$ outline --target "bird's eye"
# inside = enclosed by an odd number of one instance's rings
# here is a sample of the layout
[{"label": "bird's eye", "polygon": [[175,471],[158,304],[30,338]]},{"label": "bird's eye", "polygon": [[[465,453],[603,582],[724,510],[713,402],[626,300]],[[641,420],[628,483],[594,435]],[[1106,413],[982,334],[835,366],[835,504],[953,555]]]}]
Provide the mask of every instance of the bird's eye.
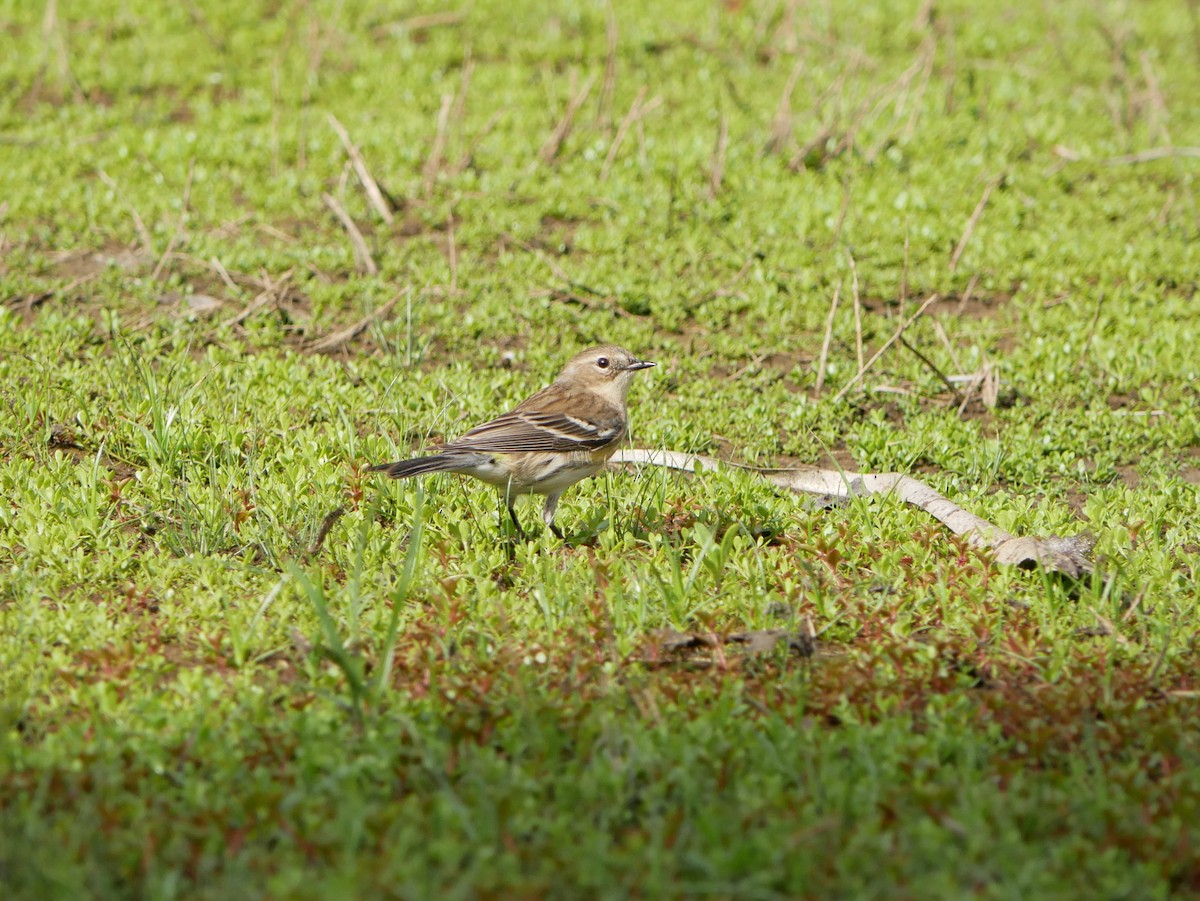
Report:
[{"label": "bird's eye", "polygon": [[601,357],[597,359],[596,363],[599,368],[604,369],[608,368],[610,364],[610,360],[606,357]]}]

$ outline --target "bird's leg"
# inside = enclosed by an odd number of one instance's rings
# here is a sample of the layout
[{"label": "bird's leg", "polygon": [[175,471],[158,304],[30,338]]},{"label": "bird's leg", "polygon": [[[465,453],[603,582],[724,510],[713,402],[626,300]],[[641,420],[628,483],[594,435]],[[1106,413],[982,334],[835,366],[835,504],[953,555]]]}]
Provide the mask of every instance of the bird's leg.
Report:
[{"label": "bird's leg", "polygon": [[506,509],[511,520],[517,539],[522,541],[526,541],[526,536],[520,524],[514,506],[514,497],[512,493],[511,482],[501,490],[500,496],[503,510],[499,511],[500,523],[500,533],[505,534],[503,509]]},{"label": "bird's leg", "polygon": [[560,541],[565,541],[564,533],[554,524],[553,520],[557,504],[559,498],[559,494],[552,494],[547,496],[543,512],[543,520],[545,524]]},{"label": "bird's leg", "polygon": [[520,524],[511,498],[505,497],[505,504],[513,525],[517,538],[522,541],[526,541],[526,535]]}]

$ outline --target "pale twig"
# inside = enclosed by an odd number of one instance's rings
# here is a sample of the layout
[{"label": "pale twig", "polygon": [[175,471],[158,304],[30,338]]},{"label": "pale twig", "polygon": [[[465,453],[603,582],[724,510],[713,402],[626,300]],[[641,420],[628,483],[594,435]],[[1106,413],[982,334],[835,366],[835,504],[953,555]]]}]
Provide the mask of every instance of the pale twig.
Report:
[{"label": "pale twig", "polygon": [[900,344],[912,353],[929,369],[933,372],[948,390],[952,392],[956,400],[960,400],[961,396],[957,388],[947,376],[922,352],[909,343],[901,334],[896,337]]},{"label": "pale twig", "polygon": [[728,138],[728,116],[723,112],[718,130],[709,171],[709,199],[715,199],[722,187],[724,175]]},{"label": "pale twig", "polygon": [[[828,126],[821,125],[813,136],[796,150],[788,164],[789,171],[798,172],[806,170],[808,166],[806,162],[817,148],[826,145],[833,132]],[[817,166],[824,162],[824,157],[820,156],[815,162]]]},{"label": "pale twig", "polygon": [[[920,102],[928,86],[936,50],[936,40],[928,35],[923,41],[916,60],[890,87],[895,86],[894,94],[884,97],[868,116],[866,121],[872,121],[880,116],[890,101],[893,105],[893,123],[898,122],[905,114],[905,108],[909,107],[908,120],[900,133],[900,141],[910,140],[920,111]],[[897,135],[893,129],[885,128],[875,144],[864,153],[864,159],[871,164],[880,153],[896,141]],[[913,80],[918,75],[922,76],[914,92],[912,87]]]},{"label": "pale twig", "polygon": [[336,197],[344,198],[349,179],[350,174],[353,168],[351,163],[347,161],[340,172],[335,191]]},{"label": "pale twig", "polygon": [[784,149],[791,137],[793,126],[791,111],[791,99],[800,76],[804,69],[804,60],[799,58],[793,66],[782,93],[772,120],[770,134],[763,150],[764,154],[779,153]]},{"label": "pale twig", "polygon": [[458,260],[453,207],[447,213],[447,226],[448,258],[451,278],[450,291],[453,295],[457,290],[458,274]]},{"label": "pale twig", "polygon": [[764,353],[755,356],[742,367],[725,377],[729,381],[736,381],[749,372],[753,371],[757,372],[762,363],[766,360],[769,354]]},{"label": "pale twig", "polygon": [[779,24],[772,37],[772,44],[779,45],[783,52],[790,55],[796,53],[799,47],[799,43],[796,31],[796,14],[797,0],[787,0]]},{"label": "pale twig", "polygon": [[210,261],[210,265],[218,274],[228,289],[235,295],[239,293],[238,287],[223,264],[215,255]]},{"label": "pale twig", "polygon": [[972,297],[980,276],[977,271],[971,278],[963,294],[958,303],[958,312],[961,314]]},{"label": "pale twig", "polygon": [[475,65],[469,47],[465,54],[461,70],[459,87],[455,95],[454,104],[450,113],[450,122],[461,122],[465,114],[466,102]]},{"label": "pale twig", "polygon": [[553,162],[572,128],[578,111],[586,101],[596,80],[594,73],[587,80],[579,92],[568,104],[567,108],[549,137],[543,145],[539,152],[539,159],[546,164]]},{"label": "pale twig", "polygon": [[1148,131],[1158,139],[1169,145],[1173,143],[1166,125],[1168,115],[1165,98],[1162,92],[1160,83],[1148,53],[1144,51],[1138,55],[1149,99]]},{"label": "pale twig", "polygon": [[225,326],[233,326],[239,324],[264,307],[282,298],[287,290],[287,286],[292,276],[292,270],[287,270],[277,282],[272,282],[269,275],[264,275],[260,282],[262,289],[258,295],[239,313],[225,322]]},{"label": "pale twig", "polygon": [[1005,175],[1001,173],[989,181],[984,190],[982,195],[969,219],[957,245],[952,254],[949,264],[949,270],[952,272],[956,270],[960,258],[983,212],[991,193],[1000,185]]},{"label": "pale twig", "polygon": [[256,223],[255,229],[277,240],[290,245],[295,245],[301,242],[298,238],[283,231],[267,223]]},{"label": "pale twig", "polygon": [[[52,44],[56,52],[59,80],[71,89],[77,102],[86,102],[86,96],[71,70],[65,37],[59,23],[57,0],[48,0],[42,23],[42,57],[39,68],[43,73],[48,67],[48,57]],[[37,78],[40,87],[41,72]]]},{"label": "pale twig", "polygon": [[1122,622],[1126,622],[1130,620],[1132,616],[1136,613],[1148,591],[1148,586],[1143,586],[1122,616]]},{"label": "pale twig", "polygon": [[461,11],[447,11],[435,13],[416,15],[383,27],[393,32],[406,32],[410,34],[427,30],[437,27],[460,24],[465,19],[465,13]]},{"label": "pale twig", "polygon": [[597,121],[603,123],[606,129],[611,128],[615,90],[618,37],[618,25],[612,2],[610,0],[606,5],[606,32],[607,44],[604,76],[597,109]]},{"label": "pale twig", "polygon": [[931,322],[935,334],[941,342],[948,355],[955,370],[961,373],[962,367],[946,331],[939,319],[933,318]]},{"label": "pale twig", "polygon": [[636,124],[638,144],[638,159],[639,165],[644,172],[648,167],[648,158],[646,148],[646,140],[643,120],[639,118]]},{"label": "pale twig", "polygon": [[835,245],[839,242],[841,234],[849,212],[852,198],[849,175],[843,178],[842,189],[842,198],[836,222],[834,227],[832,239],[830,243]]},{"label": "pale twig", "polygon": [[151,276],[151,280],[158,280],[165,270],[172,253],[182,233],[186,219],[188,213],[195,166],[194,158],[190,160],[182,197],[180,213],[174,230],[167,246],[154,269]]},{"label": "pale twig", "polygon": [[[1102,159],[1101,163],[1108,166],[1134,164],[1149,162],[1167,158],[1187,157],[1192,158],[1200,158],[1200,147],[1187,146],[1183,147],[1166,146],[1153,148],[1130,154]],[[1067,160],[1072,161],[1081,157],[1076,156]]]},{"label": "pale twig", "polygon": [[283,115],[283,74],[282,70],[283,60],[283,53],[276,53],[273,57],[271,66],[272,84],[272,111],[270,127],[270,141],[272,161],[271,172],[273,177],[278,178],[281,167],[281,139],[280,128]]},{"label": "pale twig", "polygon": [[[987,373],[982,368],[981,370],[968,376],[955,376],[954,381],[965,381],[965,386],[961,394],[961,400],[958,406],[956,415],[961,418],[966,410],[976,391],[982,384]],[[984,363],[985,368],[990,364]]]},{"label": "pale twig", "polygon": [[913,25],[913,29],[917,31],[923,31],[929,29],[933,22],[933,17],[935,6],[935,0],[922,0],[921,4],[914,19]]},{"label": "pale twig", "polygon": [[472,164],[475,152],[484,139],[489,135],[501,118],[503,110],[495,110],[483,127],[459,159],[447,172],[451,176],[459,174]]},{"label": "pale twig", "polygon": [[825,332],[818,364],[818,371],[815,390],[818,395],[822,391],[824,383],[829,350],[831,345],[834,323],[840,297],[840,282],[835,289],[828,316],[827,316]]},{"label": "pale twig", "polygon": [[[838,155],[857,146],[858,135],[879,118],[891,103],[895,119],[899,98],[907,95],[908,87],[915,76],[922,70],[923,62],[927,55],[922,55],[896,79],[869,92],[858,105],[849,120],[843,136],[834,150],[832,155]],[[881,150],[883,145],[878,143],[873,150],[869,150],[864,154],[864,158]]]},{"label": "pale twig", "polygon": [[331,112],[327,117],[329,123],[338,136],[352,164],[359,181],[364,189],[371,204],[385,222],[390,225],[394,223],[394,215],[376,181],[370,172],[358,148],[352,141],[346,129]]},{"label": "pale twig", "polygon": [[981,372],[980,387],[981,399],[986,409],[994,409],[998,403],[999,397],[1000,376],[998,368],[993,366],[990,362],[985,360]]},{"label": "pale twig", "polygon": [[213,29],[202,11],[194,0],[185,0],[184,4],[193,23],[196,27],[210,42],[217,51],[223,55],[227,52],[227,44],[220,36],[217,31]]},{"label": "pale twig", "polygon": [[447,139],[448,123],[454,100],[454,94],[445,94],[442,98],[436,123],[436,129],[433,143],[429,155],[423,168],[423,190],[426,197],[431,193],[434,182],[442,164],[442,159]]},{"label": "pale twig", "polygon": [[788,164],[789,171],[802,171],[806,166],[806,161],[811,153],[818,147],[825,145],[835,132],[830,124],[821,121],[826,106],[832,99],[841,97],[845,90],[846,76],[840,73],[817,98],[813,105],[813,113],[818,122],[816,134],[811,138],[793,154]]},{"label": "pale twig", "polygon": [[322,192],[322,200],[338,219],[347,233],[351,242],[359,271],[368,275],[377,275],[379,271],[363,235],[341,203],[331,194]]},{"label": "pale twig", "polygon": [[939,299],[939,295],[935,293],[929,296],[912,316],[902,322],[894,333],[871,357],[864,365],[860,365],[859,372],[835,395],[834,402],[840,400],[853,386],[859,382],[865,373],[894,343],[900,339],[906,329],[922,315],[928,307]]},{"label": "pale twig", "polygon": [[1159,673],[1167,657],[1168,651],[1181,615],[1180,611],[1177,607],[1174,612],[1174,616],[1168,629],[1160,651],[1152,667],[1148,677],[1148,682],[1152,684],[1156,681]]},{"label": "pale twig", "polygon": [[921,102],[928,88],[933,69],[935,53],[931,51],[926,58],[926,62],[921,74],[921,80],[914,100],[911,104],[911,108],[908,119],[900,135],[900,142],[905,143],[911,140],[915,133],[917,121],[921,110]]},{"label": "pale twig", "polygon": [[[852,254],[848,254],[848,257],[852,275],[852,297],[855,326],[856,352],[856,357],[858,373],[856,379],[860,377],[865,372],[861,303],[856,262]],[[839,399],[845,393],[845,389],[837,395]]]},{"label": "pale twig", "polygon": [[630,126],[638,119],[642,101],[648,90],[644,85],[639,91],[632,103],[628,113],[622,120],[612,141],[601,169],[600,180],[606,180],[622,143]]},{"label": "pale twig", "polygon": [[[1148,98],[1148,129],[1155,138],[1163,143],[1164,147],[1159,149],[1171,149],[1174,143],[1167,125],[1169,115],[1165,97],[1150,54],[1144,50],[1139,56]],[[1197,206],[1189,175],[1180,162],[1180,158],[1186,156],[1200,156],[1200,148],[1173,148],[1175,152],[1171,155],[1175,160],[1175,167],[1184,196],[1191,210],[1193,218],[1197,218]],[[1136,153],[1130,161],[1140,161]]]},{"label": "pale twig", "polygon": [[[616,301],[615,296],[573,279],[563,268],[541,249],[515,236],[505,234],[505,238],[516,244],[543,262],[555,277],[563,283],[568,291],[558,292],[563,295],[571,291],[566,299],[572,300],[587,308],[592,308],[594,305],[573,292],[580,291],[606,301]],[[635,316],[617,304],[610,308],[614,314],[628,318]]]},{"label": "pale twig", "polygon": [[306,350],[316,353],[324,353],[334,351],[366,330],[371,324],[387,315],[396,304],[401,297],[406,295],[411,289],[407,288],[395,295],[385,303],[357,322],[346,328],[315,341],[307,346]]},{"label": "pale twig", "polygon": [[308,111],[316,85],[320,83],[319,73],[327,47],[321,28],[322,18],[318,16],[311,16],[309,23],[309,28],[307,33],[308,57],[306,77],[302,83],[300,103],[300,113],[297,119],[297,134],[296,139],[297,155],[296,168],[302,172],[307,166],[307,143]]},{"label": "pale twig", "polygon": [[631,125],[640,118],[642,107],[642,102],[648,90],[644,85],[633,101],[627,114],[621,121],[607,153],[601,171],[600,180],[606,180],[622,143]]}]

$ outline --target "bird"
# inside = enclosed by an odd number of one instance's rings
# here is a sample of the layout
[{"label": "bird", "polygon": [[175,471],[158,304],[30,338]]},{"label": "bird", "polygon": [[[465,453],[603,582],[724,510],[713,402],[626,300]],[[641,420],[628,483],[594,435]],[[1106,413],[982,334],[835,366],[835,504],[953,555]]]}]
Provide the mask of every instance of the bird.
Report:
[{"label": "bird", "polygon": [[374,465],[368,469],[398,479],[439,472],[468,475],[498,488],[518,536],[525,539],[512,502],[520,495],[535,494],[545,496],[542,520],[560,541],[564,536],[553,521],[560,495],[570,486],[599,472],[629,434],[627,395],[635,373],[655,366],[617,345],[605,344],[579,352],[563,368],[552,384],[532,395],[508,412],[473,428],[455,440],[432,449],[436,452],[403,461]]}]

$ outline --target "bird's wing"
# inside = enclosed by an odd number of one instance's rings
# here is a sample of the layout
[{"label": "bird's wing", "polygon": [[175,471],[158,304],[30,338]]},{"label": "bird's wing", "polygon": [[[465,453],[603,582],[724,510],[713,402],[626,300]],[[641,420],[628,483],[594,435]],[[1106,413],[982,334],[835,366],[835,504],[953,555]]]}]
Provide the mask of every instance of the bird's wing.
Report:
[{"label": "bird's wing", "polygon": [[518,409],[479,426],[447,445],[444,449],[500,453],[539,452],[559,452],[600,449],[621,439],[625,431],[625,420],[615,410],[600,417],[581,418],[562,412],[534,411]]}]

